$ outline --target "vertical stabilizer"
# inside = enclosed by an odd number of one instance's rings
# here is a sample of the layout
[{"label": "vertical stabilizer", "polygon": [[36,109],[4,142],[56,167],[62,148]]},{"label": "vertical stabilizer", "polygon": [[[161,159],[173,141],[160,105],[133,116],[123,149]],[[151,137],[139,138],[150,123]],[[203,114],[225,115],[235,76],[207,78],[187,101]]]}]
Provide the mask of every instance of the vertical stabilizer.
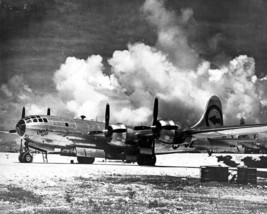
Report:
[{"label": "vertical stabilizer", "polygon": [[205,111],[201,118],[192,128],[208,128],[219,127],[223,126],[223,120],[222,105],[220,100],[219,97],[215,96],[212,96],[209,100],[206,107]]}]

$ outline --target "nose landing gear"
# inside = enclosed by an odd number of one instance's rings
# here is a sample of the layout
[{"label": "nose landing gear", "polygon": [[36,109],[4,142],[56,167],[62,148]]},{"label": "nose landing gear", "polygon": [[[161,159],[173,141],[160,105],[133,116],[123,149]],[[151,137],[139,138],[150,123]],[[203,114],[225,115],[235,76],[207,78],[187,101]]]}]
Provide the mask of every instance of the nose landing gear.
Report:
[{"label": "nose landing gear", "polygon": [[31,163],[33,160],[33,156],[29,153],[31,152],[24,152],[20,153],[19,157],[19,161],[22,163]]},{"label": "nose landing gear", "polygon": [[33,157],[30,153],[30,151],[28,147],[27,142],[25,142],[25,147],[23,147],[22,142],[24,140],[21,140],[20,153],[18,158],[19,162],[24,163],[31,163],[33,161]]}]

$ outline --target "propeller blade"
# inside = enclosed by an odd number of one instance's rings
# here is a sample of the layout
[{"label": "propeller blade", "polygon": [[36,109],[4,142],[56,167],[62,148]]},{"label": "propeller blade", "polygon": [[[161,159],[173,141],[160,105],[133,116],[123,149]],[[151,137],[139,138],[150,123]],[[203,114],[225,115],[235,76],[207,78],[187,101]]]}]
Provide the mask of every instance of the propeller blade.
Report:
[{"label": "propeller blade", "polygon": [[50,115],[51,111],[50,113],[50,108],[48,108],[47,111],[47,116],[51,116]]},{"label": "propeller blade", "polygon": [[109,104],[106,104],[105,120],[105,129],[107,130],[109,125],[110,113],[110,108]]},{"label": "propeller blade", "polygon": [[22,114],[21,118],[24,118],[25,116],[25,107],[23,107],[22,110]]},{"label": "propeller blade", "polygon": [[24,152],[23,151],[23,144],[22,146],[23,139],[21,139],[20,146],[20,153]]},{"label": "propeller blade", "polygon": [[151,125],[156,125],[156,123],[158,115],[158,98],[155,98],[154,104],[153,115],[153,124]]}]

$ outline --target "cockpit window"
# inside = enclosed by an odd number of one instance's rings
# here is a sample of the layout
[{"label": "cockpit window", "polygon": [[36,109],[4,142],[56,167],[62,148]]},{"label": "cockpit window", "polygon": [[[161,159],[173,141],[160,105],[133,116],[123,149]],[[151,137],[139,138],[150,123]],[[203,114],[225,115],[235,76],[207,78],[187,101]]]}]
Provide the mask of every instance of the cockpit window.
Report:
[{"label": "cockpit window", "polygon": [[43,122],[43,121],[40,117],[38,120],[39,122]]},{"label": "cockpit window", "polygon": [[45,118],[43,118],[43,121],[47,123],[49,121]]},{"label": "cockpit window", "polygon": [[42,118],[40,116],[36,116],[38,118]]},{"label": "cockpit window", "polygon": [[35,117],[36,116],[31,116],[29,117],[34,119]]},{"label": "cockpit window", "polygon": [[32,121],[33,120],[30,119],[26,120],[26,123],[31,123]]},{"label": "cockpit window", "polygon": [[34,117],[33,122],[38,122],[36,118],[35,119]]},{"label": "cockpit window", "polygon": [[26,117],[23,119],[27,120],[31,118],[30,117]]}]

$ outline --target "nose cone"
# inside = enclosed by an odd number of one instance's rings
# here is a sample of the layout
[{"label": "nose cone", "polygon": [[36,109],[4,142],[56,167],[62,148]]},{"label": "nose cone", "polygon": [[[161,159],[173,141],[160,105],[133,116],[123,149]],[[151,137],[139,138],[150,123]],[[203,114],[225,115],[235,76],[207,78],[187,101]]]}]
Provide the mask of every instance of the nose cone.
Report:
[{"label": "nose cone", "polygon": [[26,130],[26,125],[24,120],[20,120],[17,124],[16,126],[16,130],[19,136],[23,136]]}]

